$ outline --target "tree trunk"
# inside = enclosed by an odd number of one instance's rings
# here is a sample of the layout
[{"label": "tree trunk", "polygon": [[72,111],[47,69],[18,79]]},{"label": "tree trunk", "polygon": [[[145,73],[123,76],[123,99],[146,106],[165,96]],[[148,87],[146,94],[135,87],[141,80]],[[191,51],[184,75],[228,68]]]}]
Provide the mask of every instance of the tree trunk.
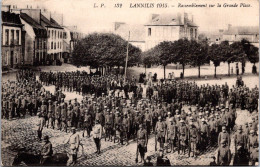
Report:
[{"label": "tree trunk", "polygon": [[200,78],[200,64],[198,67],[198,78]]},{"label": "tree trunk", "polygon": [[214,76],[216,79],[216,70],[217,66],[215,66],[215,72]]},{"label": "tree trunk", "polygon": [[185,64],[182,65],[183,69],[183,79],[184,77]]},{"label": "tree trunk", "polygon": [[101,74],[103,77],[104,73],[104,67],[102,65],[101,70]]},{"label": "tree trunk", "polygon": [[230,76],[230,63],[228,63],[228,76]]},{"label": "tree trunk", "polygon": [[164,81],[166,77],[166,66],[164,64]]},{"label": "tree trunk", "polygon": [[145,66],[145,75],[146,73],[146,64]]}]

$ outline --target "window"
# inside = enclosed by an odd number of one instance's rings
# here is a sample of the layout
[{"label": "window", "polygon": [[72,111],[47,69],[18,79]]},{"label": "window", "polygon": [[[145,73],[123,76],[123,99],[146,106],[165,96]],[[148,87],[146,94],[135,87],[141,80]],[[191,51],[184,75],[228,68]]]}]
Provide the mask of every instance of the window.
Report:
[{"label": "window", "polygon": [[151,28],[148,28],[148,36],[151,36]]},{"label": "window", "polygon": [[16,30],[16,45],[19,45],[20,42],[18,41],[20,40],[19,37],[20,37],[19,34],[20,36],[19,30]]},{"label": "window", "polygon": [[52,40],[54,36],[54,31],[52,29]]},{"label": "window", "polygon": [[60,38],[62,39],[62,31],[60,34]]},{"label": "window", "polygon": [[193,29],[191,27],[190,32],[190,38],[193,39]]},{"label": "window", "polygon": [[59,38],[59,31],[57,31],[57,38]]},{"label": "window", "polygon": [[195,29],[195,39],[197,39],[197,29]]},{"label": "window", "polygon": [[39,49],[40,47],[40,41],[41,40],[37,39],[37,47],[35,48]]},{"label": "window", "polygon": [[54,32],[54,39],[56,39],[56,29]]},{"label": "window", "polygon": [[54,49],[56,49],[56,43],[54,43]]},{"label": "window", "polygon": [[57,48],[59,48],[59,41],[57,44]]},{"label": "window", "polygon": [[53,49],[53,42],[51,42],[51,49]]},{"label": "window", "polygon": [[50,31],[50,30],[48,30],[48,38],[50,38],[50,34],[51,36]]},{"label": "window", "polygon": [[15,62],[18,63],[18,57],[16,53],[14,53],[15,57]]},{"label": "window", "polygon": [[46,41],[44,39],[43,48],[44,49],[46,49]]},{"label": "window", "polygon": [[7,28],[5,31],[5,45],[9,45],[9,30]]},{"label": "window", "polygon": [[11,43],[10,41],[11,45],[14,45],[14,30],[11,30]]}]

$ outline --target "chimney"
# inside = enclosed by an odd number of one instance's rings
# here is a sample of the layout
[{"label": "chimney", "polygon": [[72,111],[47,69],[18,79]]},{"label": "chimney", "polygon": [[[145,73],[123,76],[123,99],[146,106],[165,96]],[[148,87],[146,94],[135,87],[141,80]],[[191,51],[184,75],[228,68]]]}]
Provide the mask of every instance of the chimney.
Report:
[{"label": "chimney", "polygon": [[126,23],[123,22],[115,22],[114,27],[114,31],[115,31],[122,25]]},{"label": "chimney", "polygon": [[2,5],[2,11],[7,12],[11,12],[11,5]]}]

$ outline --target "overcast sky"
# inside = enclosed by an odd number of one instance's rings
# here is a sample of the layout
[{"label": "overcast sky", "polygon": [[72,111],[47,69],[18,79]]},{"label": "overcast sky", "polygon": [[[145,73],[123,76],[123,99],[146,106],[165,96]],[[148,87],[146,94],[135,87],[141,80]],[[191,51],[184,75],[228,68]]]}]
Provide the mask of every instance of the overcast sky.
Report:
[{"label": "overcast sky", "polygon": [[[78,29],[85,33],[96,31],[98,32],[103,31],[108,31],[112,28],[113,22],[119,21],[131,24],[143,24],[147,22],[150,14],[155,13],[159,14],[164,13],[188,12],[192,13],[194,16],[194,20],[199,27],[199,31],[211,31],[219,29],[226,29],[228,24],[231,24],[235,26],[259,26],[259,4],[258,0],[220,0],[216,1],[210,0],[148,0],[78,0],[2,0],[2,4],[7,5],[7,4],[16,5],[19,7],[26,7],[27,5],[35,7],[45,8],[53,12],[62,13],[64,16],[64,23],[69,26],[74,25],[78,26]],[[250,3],[251,7],[247,8],[215,8],[177,8],[178,3],[186,4],[190,4],[193,2],[199,4],[215,4],[218,2],[222,4],[226,3],[231,4]],[[130,3],[155,3],[164,2],[176,6],[173,8],[168,8],[164,9],[152,8],[145,9],[141,8],[134,9],[129,7]],[[106,4],[106,8],[94,8],[94,3],[100,4],[102,3]],[[114,4],[119,2],[123,4],[123,8],[119,9],[114,8]]]}]

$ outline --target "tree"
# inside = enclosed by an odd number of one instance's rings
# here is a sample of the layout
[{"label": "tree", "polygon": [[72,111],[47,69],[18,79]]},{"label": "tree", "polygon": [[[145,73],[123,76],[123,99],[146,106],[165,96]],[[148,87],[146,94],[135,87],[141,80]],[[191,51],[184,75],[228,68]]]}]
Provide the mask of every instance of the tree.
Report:
[{"label": "tree", "polygon": [[[118,67],[123,66],[124,68],[125,64],[126,55],[127,47],[127,41],[126,41],[119,36],[114,34],[106,33],[94,33],[89,35],[85,38],[81,40],[76,44],[72,54],[72,63],[75,65],[81,65],[85,66],[88,65],[92,67],[98,68],[99,67],[112,67],[116,66]],[[140,61],[141,51],[140,49],[130,44],[129,43],[128,66],[132,66],[136,64]]]},{"label": "tree", "polygon": [[174,42],[173,46],[173,50],[174,49],[172,53],[174,54],[174,59],[171,61],[175,63],[179,63],[182,65],[183,73],[182,71],[183,75],[184,78],[184,75],[185,65],[189,64],[190,62],[192,53],[191,52],[191,42],[185,38],[186,39],[180,39]]},{"label": "tree", "polygon": [[223,60],[222,54],[221,53],[221,49],[220,45],[216,44],[214,44],[210,46],[209,51],[210,60],[213,62],[215,68],[215,72],[214,76],[216,79],[216,70],[217,66],[221,65],[220,64]]},{"label": "tree", "polygon": [[259,52],[258,48],[252,45],[251,44],[249,51],[247,55],[248,60],[255,65],[255,63],[259,62]]},{"label": "tree", "polygon": [[148,67],[155,64],[159,64],[159,58],[157,54],[156,56],[156,52],[154,48],[150,48],[152,49],[147,50],[149,51],[143,52],[142,57],[142,63],[145,67],[145,72],[146,70],[147,65]]},{"label": "tree", "polygon": [[200,69],[201,65],[202,65],[208,62],[209,59],[207,54],[208,52],[208,44],[205,42],[199,42],[199,43],[196,41],[191,41],[190,49],[191,55],[191,65],[199,67],[198,68],[198,76],[200,79]]},{"label": "tree", "polygon": [[230,46],[228,41],[223,41],[223,43],[222,41],[220,45],[221,49],[221,54],[223,58],[223,61],[228,63],[228,76],[230,76],[230,63],[235,62],[237,58],[236,55],[232,54],[232,50],[231,46]]}]

